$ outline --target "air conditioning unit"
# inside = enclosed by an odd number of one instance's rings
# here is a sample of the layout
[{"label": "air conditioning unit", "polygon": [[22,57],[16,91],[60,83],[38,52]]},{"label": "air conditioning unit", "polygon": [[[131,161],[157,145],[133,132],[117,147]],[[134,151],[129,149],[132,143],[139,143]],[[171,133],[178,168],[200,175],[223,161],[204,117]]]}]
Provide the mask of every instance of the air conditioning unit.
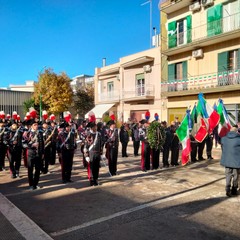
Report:
[{"label": "air conditioning unit", "polygon": [[213,4],[214,0],[202,0],[202,4],[204,8],[205,7],[209,6]]},{"label": "air conditioning unit", "polygon": [[193,11],[191,12],[198,11],[201,7],[201,6],[199,2],[197,2],[193,3],[193,4],[189,6],[189,11]]},{"label": "air conditioning unit", "polygon": [[150,65],[146,65],[144,66],[143,67],[143,71],[146,72],[151,72],[151,66]]},{"label": "air conditioning unit", "polygon": [[199,49],[192,51],[192,57],[196,58],[200,58],[203,57],[203,50],[202,49]]}]

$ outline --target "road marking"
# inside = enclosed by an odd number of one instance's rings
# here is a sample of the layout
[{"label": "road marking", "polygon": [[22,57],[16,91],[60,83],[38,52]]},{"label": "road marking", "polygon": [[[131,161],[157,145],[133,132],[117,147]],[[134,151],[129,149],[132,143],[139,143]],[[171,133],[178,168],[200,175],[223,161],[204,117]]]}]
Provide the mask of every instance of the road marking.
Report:
[{"label": "road marking", "polygon": [[52,238],[46,233],[37,225],[21,211],[14,205],[5,197],[0,193],[0,211],[16,229],[26,240],[33,240],[31,239],[38,240],[51,240]]},{"label": "road marking", "polygon": [[[51,236],[55,237],[78,230],[97,224],[125,215],[141,210],[147,208],[166,202],[181,198],[187,196],[205,191],[207,187],[209,191],[209,185],[207,183],[206,185],[197,187],[193,190],[189,189],[187,190],[182,193],[177,193],[172,196],[167,197],[159,200],[148,203],[132,208],[122,211],[115,213],[111,215],[90,221],[77,226],[75,226],[56,232],[50,233]],[[215,188],[214,186],[210,188],[211,189]],[[216,180],[217,181],[221,179]]]}]

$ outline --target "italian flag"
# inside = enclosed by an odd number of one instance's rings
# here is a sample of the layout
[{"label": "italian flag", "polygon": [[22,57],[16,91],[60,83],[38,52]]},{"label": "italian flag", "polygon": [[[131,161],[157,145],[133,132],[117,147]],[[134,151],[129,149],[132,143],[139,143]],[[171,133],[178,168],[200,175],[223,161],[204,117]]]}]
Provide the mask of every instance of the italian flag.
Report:
[{"label": "italian flag", "polygon": [[230,131],[231,125],[226,109],[223,103],[223,100],[221,99],[220,98],[218,103],[217,110],[217,111],[220,116],[220,119],[218,131],[219,137],[223,137]]},{"label": "italian flag", "polygon": [[187,110],[187,112],[184,118],[179,127],[176,131],[177,137],[178,135],[179,140],[182,144],[182,165],[186,165],[187,164],[189,160],[189,156],[191,149],[190,143],[190,139],[189,135],[192,125],[190,114],[190,110]]},{"label": "italian flag", "polygon": [[214,110],[212,106],[210,106],[204,98],[202,93],[201,92],[198,96],[199,102],[198,100],[197,109],[198,111],[201,115],[204,120],[207,120],[207,124],[206,125],[208,132],[208,133],[212,133],[213,129],[219,124],[220,118],[220,117],[216,110]]}]

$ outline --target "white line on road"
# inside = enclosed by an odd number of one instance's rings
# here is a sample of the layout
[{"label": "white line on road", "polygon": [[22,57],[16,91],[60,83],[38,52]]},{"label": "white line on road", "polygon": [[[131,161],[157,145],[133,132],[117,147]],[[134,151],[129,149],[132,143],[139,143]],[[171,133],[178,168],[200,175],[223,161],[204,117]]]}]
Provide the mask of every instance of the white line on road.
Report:
[{"label": "white line on road", "polygon": [[38,240],[51,240],[52,238],[48,235],[37,225],[29,218],[14,205],[5,197],[0,193],[0,211],[17,230],[26,240],[33,240],[31,239]]},{"label": "white line on road", "polygon": [[[103,217],[84,223],[80,225],[71,227],[57,232],[50,233],[50,235],[54,237],[62,235],[68,233],[78,230],[97,224],[116,218],[121,216],[147,208],[166,202],[181,198],[187,196],[205,191],[206,191],[206,187],[209,191],[209,187],[210,186],[205,186],[194,190],[190,190],[187,192],[182,193],[162,199],[152,202],[148,203],[132,208],[122,211],[115,213],[109,216]],[[210,189],[212,189],[215,187],[211,187]]]}]

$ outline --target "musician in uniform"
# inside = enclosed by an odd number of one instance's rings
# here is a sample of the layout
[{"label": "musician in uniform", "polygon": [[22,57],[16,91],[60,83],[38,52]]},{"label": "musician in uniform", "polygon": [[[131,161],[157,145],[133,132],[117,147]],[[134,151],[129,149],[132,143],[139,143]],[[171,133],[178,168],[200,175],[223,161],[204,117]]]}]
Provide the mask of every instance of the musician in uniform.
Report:
[{"label": "musician in uniform", "polygon": [[47,123],[43,123],[42,128],[43,132],[44,148],[44,158],[42,160],[42,167],[41,171],[43,174],[47,174],[48,172],[49,162],[50,164],[51,158],[51,145],[50,147],[51,141],[51,135],[52,133],[50,128],[48,124]]},{"label": "musician in uniform", "polygon": [[74,153],[76,148],[76,138],[74,129],[72,129],[68,122],[66,122],[60,127],[63,127],[62,131],[59,133],[58,138],[57,147],[61,160],[61,162],[62,182],[65,184],[69,182],[72,182],[71,178],[71,174],[72,170]]},{"label": "musician in uniform", "polygon": [[91,129],[87,132],[87,136],[85,141],[84,150],[85,157],[88,163],[88,168],[87,166],[88,174],[88,178],[91,186],[97,186],[98,184],[99,169],[100,165],[100,160],[102,152],[102,140],[101,133],[97,131],[97,126],[95,122],[89,122],[87,126]]},{"label": "musician in uniform", "polygon": [[40,175],[42,160],[44,152],[44,148],[43,133],[38,128],[38,122],[33,121],[31,127],[30,131],[24,133],[23,136],[25,138],[27,145],[27,160],[28,174],[28,178],[30,189],[30,190],[39,189],[38,182],[39,184]]},{"label": "musician in uniform", "polygon": [[147,129],[149,125],[148,121],[145,119],[144,119],[139,122],[141,125],[140,130],[139,128],[140,141],[142,142],[141,151],[141,170],[145,172],[148,170],[150,170],[150,146],[147,137]]},{"label": "musician in uniform", "polygon": [[84,148],[84,144],[86,137],[87,129],[86,124],[87,126],[86,121],[87,120],[83,120],[77,130],[78,131],[79,139],[81,143],[81,147],[80,150],[83,155],[83,167],[86,168],[87,168],[87,162],[85,158],[83,150]]},{"label": "musician in uniform", "polygon": [[8,149],[7,154],[9,161],[11,176],[12,178],[16,178],[19,177],[19,172],[21,164],[22,150],[22,140],[23,130],[20,125],[19,128],[17,124],[18,123],[13,122],[7,134]]},{"label": "musician in uniform", "polygon": [[5,127],[5,123],[3,119],[0,118],[0,171],[6,170],[5,169],[5,158],[7,150],[7,143],[6,139],[7,133],[7,128]]},{"label": "musician in uniform", "polygon": [[49,163],[50,165],[54,165],[56,162],[56,148],[58,136],[58,126],[56,122],[55,121],[51,121],[50,124],[51,136],[48,143],[46,143],[50,145],[50,151],[51,149],[50,154]]},{"label": "musician in uniform", "polygon": [[117,168],[118,150],[119,142],[118,129],[116,128],[116,124],[114,120],[110,120],[107,125],[109,126],[109,129],[107,131],[107,140],[105,145],[106,147],[106,157],[108,160],[109,171],[112,176],[116,175],[117,173]]}]

